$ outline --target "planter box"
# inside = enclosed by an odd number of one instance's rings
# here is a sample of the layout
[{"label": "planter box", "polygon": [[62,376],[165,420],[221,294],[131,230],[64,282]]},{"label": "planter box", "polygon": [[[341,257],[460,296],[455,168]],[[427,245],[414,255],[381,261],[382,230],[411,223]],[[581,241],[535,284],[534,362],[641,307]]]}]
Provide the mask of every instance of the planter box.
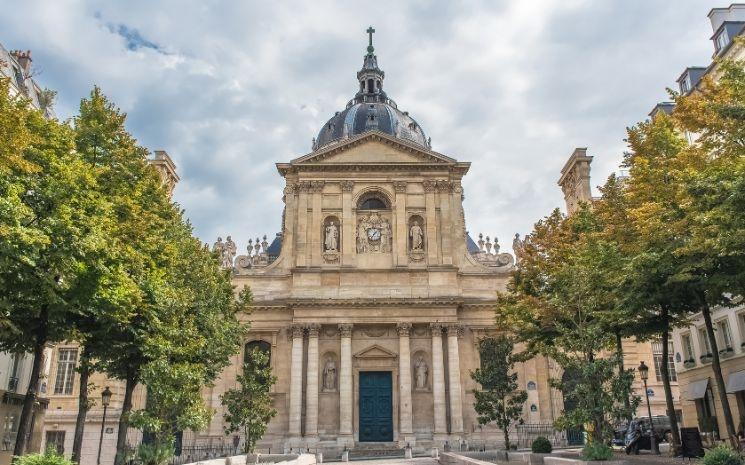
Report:
[{"label": "planter box", "polygon": [[713,359],[713,355],[707,355],[705,356],[701,356],[700,359],[702,363],[710,363]]},{"label": "planter box", "polygon": [[550,453],[530,453],[529,457],[528,462],[529,465],[545,465],[545,458],[550,456]]},{"label": "planter box", "polygon": [[731,348],[727,350],[720,351],[719,354],[721,358],[728,358],[733,356],[734,354],[734,352]]},{"label": "planter box", "polygon": [[559,457],[551,457],[549,456],[544,458],[544,465],[629,465],[629,462],[626,460],[619,460],[597,461],[590,461],[579,458],[578,459]]},{"label": "planter box", "polygon": [[683,362],[684,367],[687,368],[692,368],[696,366],[695,360],[687,360]]}]

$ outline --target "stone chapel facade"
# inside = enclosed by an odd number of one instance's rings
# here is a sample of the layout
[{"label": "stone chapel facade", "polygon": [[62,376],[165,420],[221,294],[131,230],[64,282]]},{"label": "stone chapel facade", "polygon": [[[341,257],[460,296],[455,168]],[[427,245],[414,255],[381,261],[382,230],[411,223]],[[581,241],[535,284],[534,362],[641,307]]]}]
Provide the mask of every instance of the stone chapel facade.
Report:
[{"label": "stone chapel facade", "polygon": [[[282,232],[271,246],[265,240],[249,246],[249,254],[236,257],[233,282],[238,290],[248,285],[255,296],[246,351],[257,345],[270,353],[270,364],[278,380],[272,394],[277,413],[259,447],[276,450],[303,447],[324,449],[353,448],[368,442],[426,447],[475,441],[501,441],[501,434],[491,427],[479,427],[473,405],[475,384],[469,373],[479,366],[478,339],[494,332],[495,292],[504,290],[515,259],[483,239],[478,246],[467,236],[464,217],[462,180],[471,164],[433,151],[419,124],[383,92],[384,73],[379,69],[371,44],[358,75],[359,90],[344,110],[335,114],[314,139],[312,152],[276,167],[285,181]],[[550,423],[561,410],[561,396],[548,387],[549,372],[553,369],[545,358],[524,362],[519,371],[523,389],[529,390],[525,421]],[[225,372],[218,386],[232,387],[241,361]],[[220,403],[213,405],[218,411],[208,435],[223,436]],[[233,263],[231,239],[215,244],[229,255],[227,263]],[[208,397],[218,399],[219,387]]]}]

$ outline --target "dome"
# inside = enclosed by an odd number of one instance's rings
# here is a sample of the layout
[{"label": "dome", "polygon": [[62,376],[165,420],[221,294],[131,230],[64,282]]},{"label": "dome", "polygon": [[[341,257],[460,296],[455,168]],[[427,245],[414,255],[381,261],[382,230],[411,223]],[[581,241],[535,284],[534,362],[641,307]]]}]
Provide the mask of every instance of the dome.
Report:
[{"label": "dome", "polygon": [[370,43],[367,49],[362,68],[357,74],[359,85],[359,90],[343,111],[337,112],[320,130],[317,137],[313,141],[313,151],[343,140],[366,132],[376,130],[415,144],[427,149],[430,149],[430,142],[421,127],[408,113],[398,110],[396,103],[383,91],[383,84],[385,73],[377,66],[377,57],[373,54],[372,37],[374,31],[371,27],[368,31],[370,35]]}]

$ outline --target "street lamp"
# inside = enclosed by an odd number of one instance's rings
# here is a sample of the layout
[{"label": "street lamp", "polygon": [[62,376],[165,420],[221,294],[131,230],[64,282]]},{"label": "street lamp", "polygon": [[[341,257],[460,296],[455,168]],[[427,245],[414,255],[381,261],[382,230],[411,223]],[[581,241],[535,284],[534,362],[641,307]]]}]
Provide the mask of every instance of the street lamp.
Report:
[{"label": "street lamp", "polygon": [[642,381],[643,381],[646,400],[648,410],[648,414],[650,425],[650,441],[651,449],[652,453],[659,455],[660,453],[656,439],[655,434],[649,398],[649,392],[648,394],[647,384],[649,368],[645,364],[642,360],[638,369]]},{"label": "street lamp", "polygon": [[101,426],[101,432],[99,440],[98,454],[97,459],[97,465],[101,465],[101,454],[102,444],[105,427],[106,415],[108,406],[109,406],[112,395],[112,393],[107,385],[101,395],[102,399],[103,412],[103,416]]}]

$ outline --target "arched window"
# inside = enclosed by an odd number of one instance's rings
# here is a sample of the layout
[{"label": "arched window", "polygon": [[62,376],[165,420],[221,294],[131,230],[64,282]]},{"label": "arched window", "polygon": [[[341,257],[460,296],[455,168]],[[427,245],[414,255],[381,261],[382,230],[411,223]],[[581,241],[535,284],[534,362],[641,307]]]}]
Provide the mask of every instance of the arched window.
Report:
[{"label": "arched window", "polygon": [[370,197],[362,202],[359,208],[361,210],[379,210],[387,208],[386,204],[380,199],[375,197]]},{"label": "arched window", "polygon": [[262,352],[267,355],[267,358],[265,367],[270,365],[271,359],[271,346],[268,342],[260,340],[249,341],[245,346],[244,351],[244,363],[250,363],[249,355],[254,349],[258,348]]}]

